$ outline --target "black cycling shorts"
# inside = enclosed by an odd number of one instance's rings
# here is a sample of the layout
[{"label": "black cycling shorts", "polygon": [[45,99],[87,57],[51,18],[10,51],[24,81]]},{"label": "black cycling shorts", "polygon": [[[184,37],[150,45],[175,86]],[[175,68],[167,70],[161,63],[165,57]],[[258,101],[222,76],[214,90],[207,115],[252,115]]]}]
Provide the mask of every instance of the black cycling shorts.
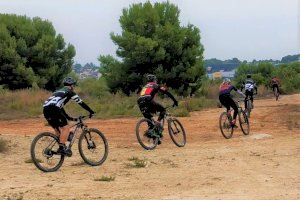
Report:
[{"label": "black cycling shorts", "polygon": [[50,126],[57,130],[59,130],[59,127],[63,127],[67,125],[68,123],[66,116],[62,113],[61,109],[54,105],[45,106],[43,110],[44,116],[48,122]]}]

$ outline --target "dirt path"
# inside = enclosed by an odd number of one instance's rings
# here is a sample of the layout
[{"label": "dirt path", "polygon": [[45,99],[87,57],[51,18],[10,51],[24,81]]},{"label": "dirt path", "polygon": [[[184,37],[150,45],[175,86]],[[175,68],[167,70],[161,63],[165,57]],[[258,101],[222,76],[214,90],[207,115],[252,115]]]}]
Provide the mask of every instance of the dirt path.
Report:
[{"label": "dirt path", "polygon": [[[8,141],[9,151],[0,154],[0,199],[148,199],[267,199],[300,199],[300,94],[296,95],[284,96],[277,102],[273,99],[257,100],[251,119],[251,132],[249,136],[243,136],[240,130],[235,131],[232,139],[228,140],[224,139],[218,128],[218,118],[223,109],[213,109],[192,113],[192,117],[180,119],[185,127],[188,135],[186,148],[178,148],[174,145],[168,136],[164,137],[163,143],[156,150],[148,152],[143,150],[137,142],[134,131],[137,118],[108,120],[89,120],[89,126],[98,128],[104,132],[109,142],[110,152],[107,160],[101,167],[90,167],[82,163],[80,156],[75,149],[73,157],[66,159],[61,169],[54,173],[43,173],[34,167],[32,163],[26,163],[30,157],[29,152],[30,144],[34,135],[43,130],[52,130],[45,126],[43,119],[29,119],[10,121],[0,121],[0,138]],[[136,168],[128,167],[129,158],[136,157],[147,160],[147,166],[143,168]],[[106,182],[94,180],[104,175],[116,177],[114,181]]]}]

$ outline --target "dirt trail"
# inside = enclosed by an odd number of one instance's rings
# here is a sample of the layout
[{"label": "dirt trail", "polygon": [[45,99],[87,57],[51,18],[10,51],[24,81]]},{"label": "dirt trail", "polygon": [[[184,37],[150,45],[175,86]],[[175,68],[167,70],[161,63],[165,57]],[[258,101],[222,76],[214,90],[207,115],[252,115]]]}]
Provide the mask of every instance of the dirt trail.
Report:
[{"label": "dirt trail", "polygon": [[[46,126],[43,119],[30,119],[7,121],[0,121],[0,138],[8,141],[9,151],[0,154],[0,199],[144,199],[148,198],[157,199],[274,199],[300,199],[300,94],[295,95],[284,96],[277,102],[273,99],[255,100],[255,108],[251,117],[251,131],[249,136],[244,136],[239,129],[235,131],[232,139],[228,140],[224,139],[218,128],[218,118],[223,109],[211,109],[199,112],[194,112],[190,118],[179,118],[187,131],[187,145],[183,148],[179,148],[174,145],[166,133],[162,145],[153,151],[144,151],[137,142],[134,131],[137,118],[106,120],[92,120],[88,122],[89,126],[98,128],[105,133],[109,143],[110,151],[107,161],[101,167],[90,167],[82,163],[79,153],[75,150],[73,157],[66,159],[61,169],[54,173],[42,173],[31,163],[26,163],[30,157],[29,152],[30,144],[35,134],[44,130],[52,130]],[[147,166],[143,168],[128,168],[129,158],[134,157],[147,159]],[[94,181],[104,175],[116,177],[114,181],[108,182]]]}]

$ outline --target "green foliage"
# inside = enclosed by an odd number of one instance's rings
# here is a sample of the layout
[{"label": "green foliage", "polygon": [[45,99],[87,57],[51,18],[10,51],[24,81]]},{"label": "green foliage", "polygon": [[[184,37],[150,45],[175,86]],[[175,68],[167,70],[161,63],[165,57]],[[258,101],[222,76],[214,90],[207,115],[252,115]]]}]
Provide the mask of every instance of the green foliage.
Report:
[{"label": "green foliage", "polygon": [[10,89],[17,89],[31,87],[33,86],[53,90],[61,84],[63,77],[71,71],[72,59],[75,55],[75,48],[71,45],[66,45],[63,38],[59,33],[57,36],[53,26],[49,21],[43,20],[37,17],[32,19],[25,16],[20,16],[8,14],[0,14],[0,85]]},{"label": "green foliage", "polygon": [[94,181],[99,181],[110,182],[115,180],[115,177],[113,176],[102,176],[99,178],[94,178]]},{"label": "green foliage", "polygon": [[190,24],[185,27],[180,25],[179,20],[179,10],[177,6],[168,2],[151,4],[150,2],[133,4],[128,8],[124,9],[119,21],[122,29],[121,35],[111,33],[111,38],[118,47],[116,54],[122,59],[118,60],[110,56],[100,56],[99,60],[101,64],[101,73],[106,78],[107,84],[111,91],[115,93],[120,90],[129,95],[133,92],[140,89],[144,82],[144,75],[148,73],[155,74],[161,82],[178,91],[180,95],[188,95],[185,93],[194,93],[201,85],[200,79],[204,75],[205,71],[203,65],[203,47],[200,42],[200,32],[198,28]]},{"label": "green foliage", "polygon": [[276,67],[269,63],[259,63],[258,65],[248,64],[243,64],[237,68],[235,80],[236,86],[240,86],[245,79],[247,74],[252,74],[252,76],[253,80],[258,84],[256,85],[261,85],[266,87],[270,87],[270,82],[272,77],[274,76],[278,77],[281,81],[281,91],[284,93],[292,93],[298,91],[299,91],[300,77],[300,62],[292,62],[294,63],[284,64]]}]

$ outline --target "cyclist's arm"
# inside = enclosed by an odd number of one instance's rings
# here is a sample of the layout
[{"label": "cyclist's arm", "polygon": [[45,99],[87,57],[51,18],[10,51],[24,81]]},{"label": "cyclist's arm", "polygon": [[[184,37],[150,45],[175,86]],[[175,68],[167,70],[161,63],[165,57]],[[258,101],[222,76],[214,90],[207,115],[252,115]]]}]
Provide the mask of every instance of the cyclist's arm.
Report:
[{"label": "cyclist's arm", "polygon": [[90,114],[94,114],[94,112],[88,105],[84,103],[76,93],[75,92],[71,98],[73,100],[80,105],[83,109],[87,110]]},{"label": "cyclist's arm", "polygon": [[173,95],[169,92],[163,87],[160,87],[159,91],[164,94],[165,94],[170,98],[173,100],[174,104],[178,105],[178,102]]},{"label": "cyclist's arm", "polygon": [[237,89],[236,87],[232,86],[233,88],[232,89],[242,96],[245,97],[247,96],[242,92],[242,91]]}]

